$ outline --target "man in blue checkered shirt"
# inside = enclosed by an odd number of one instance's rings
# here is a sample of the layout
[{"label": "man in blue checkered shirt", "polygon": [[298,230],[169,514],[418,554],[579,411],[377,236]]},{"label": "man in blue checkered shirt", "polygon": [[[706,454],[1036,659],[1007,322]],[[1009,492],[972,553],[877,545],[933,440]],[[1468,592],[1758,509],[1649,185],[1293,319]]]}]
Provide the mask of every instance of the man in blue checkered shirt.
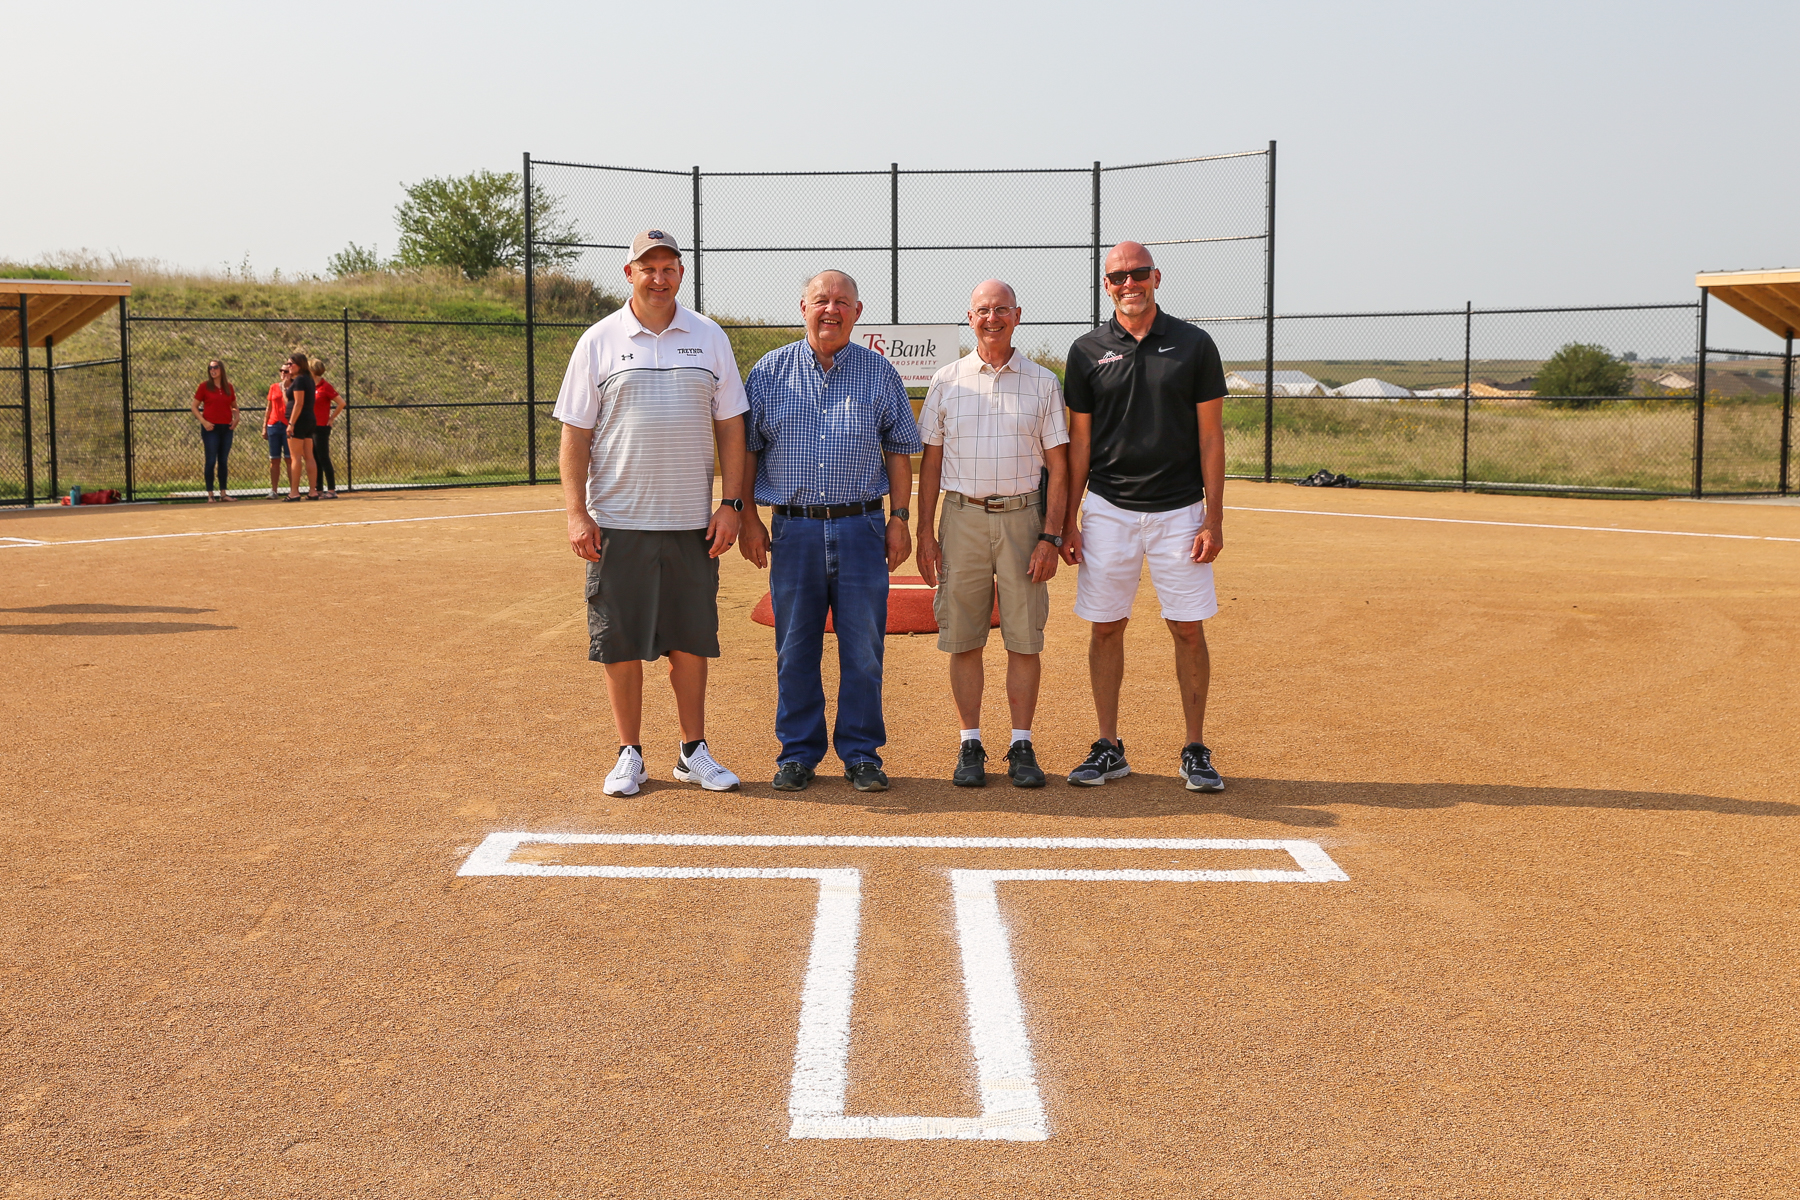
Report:
[{"label": "man in blue checkered shirt", "polygon": [[[879,749],[886,741],[881,695],[889,574],[910,556],[911,454],[921,452],[921,440],[908,397],[896,370],[884,357],[849,340],[862,308],[853,278],[831,269],[808,280],[801,302],[807,337],[763,356],[747,377],[746,478],[754,479],[754,502],[743,514],[739,548],[759,568],[774,558],[770,578],[778,658],[777,738],[782,742],[773,787],[793,792],[807,788],[828,746],[821,667],[825,620],[831,615],[838,641],[840,680],[833,743],[852,785],[859,791],[887,790]],[[755,506],[771,506],[771,526],[765,529]],[[891,513],[882,516],[882,494],[890,496]]]}]

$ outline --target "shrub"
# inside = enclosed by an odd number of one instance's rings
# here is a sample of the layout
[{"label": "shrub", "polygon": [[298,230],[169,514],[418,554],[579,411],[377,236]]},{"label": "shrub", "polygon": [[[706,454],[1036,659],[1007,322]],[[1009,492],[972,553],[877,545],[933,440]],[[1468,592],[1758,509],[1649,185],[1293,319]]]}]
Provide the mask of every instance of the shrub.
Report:
[{"label": "shrub", "polygon": [[[396,220],[401,236],[395,260],[402,267],[453,266],[470,279],[480,279],[497,270],[522,268],[525,255],[525,220],[522,182],[519,173],[496,173],[482,169],[465,176],[434,177],[406,187],[407,199],[396,208]],[[533,231],[539,241],[580,242],[579,230],[561,214],[560,201],[536,186],[533,190]],[[547,266],[578,259],[580,251],[574,247],[543,246],[533,256]]]},{"label": "shrub", "polygon": [[383,265],[375,248],[364,248],[351,241],[345,249],[331,256],[327,262],[327,268],[335,278],[341,279],[350,276],[372,274],[381,270]]},{"label": "shrub", "polygon": [[1599,398],[1629,395],[1632,383],[1631,368],[1597,344],[1570,343],[1563,346],[1545,362],[1536,377],[1535,392],[1553,407],[1584,408],[1596,407]]}]

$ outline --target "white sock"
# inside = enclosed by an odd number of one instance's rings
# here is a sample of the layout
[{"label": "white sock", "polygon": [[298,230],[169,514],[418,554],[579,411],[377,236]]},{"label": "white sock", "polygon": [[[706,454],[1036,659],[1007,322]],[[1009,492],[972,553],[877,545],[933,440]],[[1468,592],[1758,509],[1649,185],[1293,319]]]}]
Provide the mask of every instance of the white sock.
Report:
[{"label": "white sock", "polygon": [[961,741],[967,741],[972,740],[981,741],[981,732],[979,728],[961,730]]},{"label": "white sock", "polygon": [[1014,728],[1011,732],[1011,739],[1014,743],[1021,741],[1032,742],[1032,731],[1028,729],[1022,729]]}]

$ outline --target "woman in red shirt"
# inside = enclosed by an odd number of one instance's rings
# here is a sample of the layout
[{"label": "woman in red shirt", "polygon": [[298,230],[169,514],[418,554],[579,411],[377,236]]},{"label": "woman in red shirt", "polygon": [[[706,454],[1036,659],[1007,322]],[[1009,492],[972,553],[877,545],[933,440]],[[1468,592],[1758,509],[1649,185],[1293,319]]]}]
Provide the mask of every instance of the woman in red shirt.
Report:
[{"label": "woman in red shirt", "polygon": [[316,429],[313,441],[313,455],[325,486],[320,498],[336,499],[335,472],[329,449],[333,420],[344,408],[344,402],[335,387],[325,378],[326,360],[314,356],[311,360],[311,372],[315,380],[315,393]]},{"label": "woman in red shirt", "polygon": [[238,418],[238,410],[235,392],[222,362],[216,359],[209,362],[207,379],[199,385],[194,394],[191,410],[200,424],[205,457],[204,473],[207,502],[215,502],[214,481],[216,473],[220,501],[235,501],[228,491],[228,462]]}]

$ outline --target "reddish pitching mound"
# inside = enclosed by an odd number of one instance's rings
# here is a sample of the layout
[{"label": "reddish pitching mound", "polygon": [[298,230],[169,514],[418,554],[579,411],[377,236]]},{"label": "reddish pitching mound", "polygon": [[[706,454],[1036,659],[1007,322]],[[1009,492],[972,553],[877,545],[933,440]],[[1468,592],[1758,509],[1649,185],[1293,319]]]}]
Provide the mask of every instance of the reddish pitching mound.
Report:
[{"label": "reddish pitching mound", "polygon": [[[924,583],[921,576],[891,576],[886,633],[891,634],[934,633],[939,629],[933,611],[934,590]],[[751,620],[772,628],[774,621],[771,595],[765,593],[752,610]],[[999,627],[999,613],[996,599],[990,627]],[[832,617],[828,612],[825,632],[835,632]]]}]

